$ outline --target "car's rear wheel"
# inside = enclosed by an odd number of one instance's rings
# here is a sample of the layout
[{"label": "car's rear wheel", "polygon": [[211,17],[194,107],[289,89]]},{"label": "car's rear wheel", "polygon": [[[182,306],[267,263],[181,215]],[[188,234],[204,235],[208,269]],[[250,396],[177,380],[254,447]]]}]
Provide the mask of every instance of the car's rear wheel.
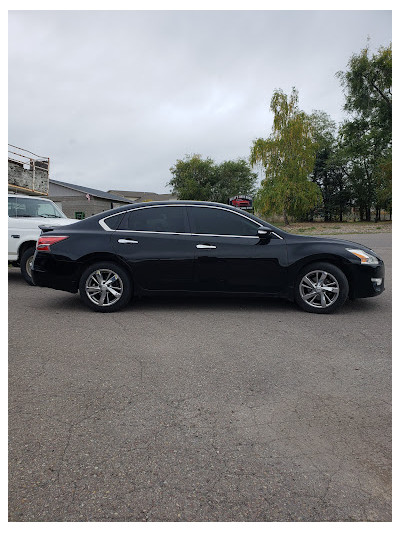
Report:
[{"label": "car's rear wheel", "polygon": [[79,285],[79,289],[80,295],[85,304],[95,311],[102,312],[111,312],[119,310],[126,306],[129,302],[132,294],[132,282],[128,274],[125,269],[114,263],[108,262],[98,262],[88,267],[82,274]]},{"label": "car's rear wheel", "polygon": [[321,262],[308,265],[301,270],[296,280],[295,289],[295,299],[298,305],[307,312],[326,314],[334,312],[340,308],[345,302],[348,296],[349,290],[348,280],[342,270],[330,263]]},{"label": "car's rear wheel", "polygon": [[35,251],[35,247],[30,247],[25,250],[21,256],[20,263],[20,267],[22,275],[27,283],[30,285],[33,285],[31,270],[34,255]]}]

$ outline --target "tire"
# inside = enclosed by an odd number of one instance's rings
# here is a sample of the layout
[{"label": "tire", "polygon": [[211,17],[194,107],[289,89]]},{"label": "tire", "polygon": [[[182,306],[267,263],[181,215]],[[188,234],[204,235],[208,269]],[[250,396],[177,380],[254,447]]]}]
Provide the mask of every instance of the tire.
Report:
[{"label": "tire", "polygon": [[95,311],[105,313],[120,310],[128,304],[131,298],[133,286],[130,276],[125,269],[114,263],[110,262],[99,262],[89,266],[82,274],[79,285],[79,290],[81,298],[86,305]]},{"label": "tire", "polygon": [[342,270],[332,264],[323,262],[319,262],[308,265],[301,270],[296,278],[295,287],[295,301],[302,309],[308,312],[322,314],[327,314],[335,312],[344,304],[347,299],[349,291],[349,285],[346,277]]},{"label": "tire", "polygon": [[32,278],[31,271],[31,265],[35,251],[35,247],[28,247],[22,255],[20,261],[20,269],[23,277],[28,284],[32,286],[34,285]]}]

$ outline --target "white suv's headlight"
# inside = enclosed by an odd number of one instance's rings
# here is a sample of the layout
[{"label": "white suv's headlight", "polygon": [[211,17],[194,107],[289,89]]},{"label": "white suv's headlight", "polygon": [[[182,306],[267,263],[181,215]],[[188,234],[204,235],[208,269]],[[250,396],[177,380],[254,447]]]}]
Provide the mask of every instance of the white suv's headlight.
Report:
[{"label": "white suv's headlight", "polygon": [[356,256],[361,260],[361,264],[364,264],[375,265],[379,263],[378,259],[374,256],[360,249],[350,249],[346,248],[346,250]]}]

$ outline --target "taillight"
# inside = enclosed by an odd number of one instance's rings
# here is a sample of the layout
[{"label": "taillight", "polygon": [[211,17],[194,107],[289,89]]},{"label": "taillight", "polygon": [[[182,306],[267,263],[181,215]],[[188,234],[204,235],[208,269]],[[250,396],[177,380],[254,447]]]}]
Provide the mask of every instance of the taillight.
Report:
[{"label": "taillight", "polygon": [[66,239],[69,237],[67,236],[40,236],[37,242],[36,249],[36,250],[41,251],[50,251],[50,246],[56,243]]}]

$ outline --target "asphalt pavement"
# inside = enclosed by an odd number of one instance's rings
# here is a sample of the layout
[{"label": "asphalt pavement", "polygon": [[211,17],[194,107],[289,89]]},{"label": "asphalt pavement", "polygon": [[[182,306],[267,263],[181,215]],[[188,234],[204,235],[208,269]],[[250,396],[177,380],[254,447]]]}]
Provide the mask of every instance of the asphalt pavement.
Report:
[{"label": "asphalt pavement", "polygon": [[57,522],[193,521],[391,521],[391,234],[338,236],[370,246],[383,257],[386,267],[386,291],[379,297],[348,302],[339,313],[327,316],[304,313],[295,304],[281,300],[234,298],[152,298],[138,300],[122,312],[111,314],[94,313],[84,306],[77,295],[27,285],[16,268],[9,269],[9,521]]}]

